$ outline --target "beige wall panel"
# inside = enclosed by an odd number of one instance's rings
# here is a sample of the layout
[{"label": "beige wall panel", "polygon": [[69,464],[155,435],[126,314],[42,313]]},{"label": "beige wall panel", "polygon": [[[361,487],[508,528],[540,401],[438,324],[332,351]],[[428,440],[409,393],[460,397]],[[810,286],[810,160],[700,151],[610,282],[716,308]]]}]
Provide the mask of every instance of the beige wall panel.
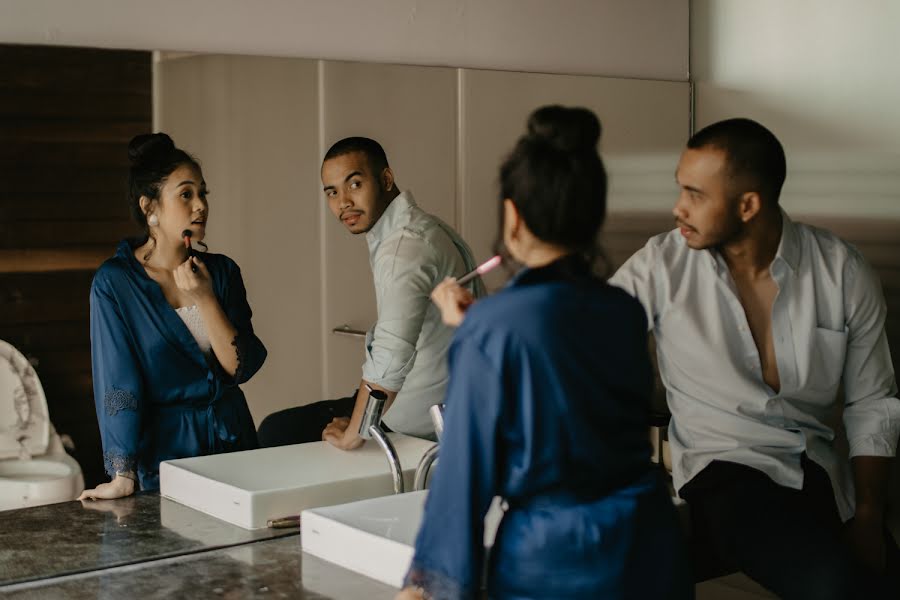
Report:
[{"label": "beige wall panel", "polygon": [[209,244],[211,251],[228,254],[240,265],[254,316],[254,327],[270,352],[262,370],[243,387],[256,423],[270,412],[321,396],[320,244],[319,227],[321,206],[315,193],[318,187],[318,105],[316,61],[296,59],[214,56],[168,59],[157,64],[158,128],[171,134],[179,145],[198,155],[211,191]]},{"label": "beige wall panel", "polygon": [[[677,195],[673,176],[679,154],[689,133],[689,88],[688,83],[470,70],[463,70],[461,80],[461,232],[470,243],[479,260],[489,256],[498,228],[497,194],[499,166],[525,128],[526,118],[536,107],[551,103],[585,106],[597,114],[604,126],[600,147],[610,178],[609,211],[669,211]],[[496,274],[488,279],[489,287],[495,287],[502,279]]]},{"label": "beige wall panel", "polygon": [[489,0],[268,0],[259,3],[246,0],[157,0],[151,3],[139,0],[0,0],[0,40],[11,43],[49,44],[291,57],[444,66],[687,80],[689,0]]},{"label": "beige wall panel", "polygon": [[[457,76],[454,69],[334,62],[322,62],[322,155],[336,141],[344,137],[358,135],[374,138],[384,147],[400,188],[412,190],[420,207],[454,225],[456,192]],[[324,353],[326,362],[325,391],[328,397],[346,396],[359,382],[364,355],[363,340],[331,335],[331,328],[344,324],[365,331],[376,320],[376,306],[366,243],[363,235],[353,236],[327,211],[322,233],[324,237]],[[325,207],[324,194],[319,193],[319,202]]]}]

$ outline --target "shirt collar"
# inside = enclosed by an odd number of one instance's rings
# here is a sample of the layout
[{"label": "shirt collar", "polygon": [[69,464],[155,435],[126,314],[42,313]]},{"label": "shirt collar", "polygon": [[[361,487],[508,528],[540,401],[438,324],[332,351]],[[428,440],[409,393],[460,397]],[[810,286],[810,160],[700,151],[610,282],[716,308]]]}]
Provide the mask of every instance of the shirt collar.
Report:
[{"label": "shirt collar", "polygon": [[797,229],[795,225],[782,208],[781,210],[782,220],[782,234],[778,249],[776,253],[776,259],[781,258],[795,273],[800,263],[801,251]]},{"label": "shirt collar", "polygon": [[[783,209],[779,209],[782,217],[782,230],[780,242],[775,256],[773,260],[773,264],[780,260],[786,264],[792,271],[796,272],[799,264],[801,251],[796,226]],[[728,270],[723,256],[716,250],[710,247],[707,251],[711,265],[717,273],[723,270]]]},{"label": "shirt collar", "polygon": [[411,192],[408,190],[402,192],[392,200],[378,220],[366,234],[366,237],[370,247],[374,244],[378,244],[398,229],[408,224],[410,220],[411,208],[417,206]]}]

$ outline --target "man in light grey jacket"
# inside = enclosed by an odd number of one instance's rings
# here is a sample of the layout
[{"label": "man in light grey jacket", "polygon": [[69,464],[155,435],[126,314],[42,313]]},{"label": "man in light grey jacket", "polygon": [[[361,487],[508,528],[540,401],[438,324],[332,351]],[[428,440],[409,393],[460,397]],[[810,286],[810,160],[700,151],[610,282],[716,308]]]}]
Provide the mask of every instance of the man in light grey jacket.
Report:
[{"label": "man in light grey jacket", "polygon": [[[388,394],[383,422],[392,430],[420,437],[432,437],[434,432],[427,409],[443,401],[447,380],[446,355],[454,330],[442,323],[439,312],[430,300],[430,292],[446,277],[459,277],[476,267],[470,249],[454,230],[439,219],[419,209],[410,191],[400,191],[383,149],[376,141],[358,136],[339,140],[326,152],[321,171],[323,187],[331,211],[352,234],[364,234],[368,245],[377,301],[377,321],[366,335],[366,358],[357,390],[353,396],[280,411],[266,418],[259,428],[260,445],[267,446],[325,440],[342,449],[351,450],[364,444],[358,432],[370,389],[378,389]],[[483,285],[477,278],[471,286],[475,297],[483,294]]]}]

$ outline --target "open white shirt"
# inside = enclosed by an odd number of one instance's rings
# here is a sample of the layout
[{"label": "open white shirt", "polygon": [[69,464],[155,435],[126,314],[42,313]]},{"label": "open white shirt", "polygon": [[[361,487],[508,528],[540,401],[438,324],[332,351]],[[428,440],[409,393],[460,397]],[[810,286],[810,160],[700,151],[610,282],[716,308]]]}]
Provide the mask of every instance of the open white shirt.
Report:
[{"label": "open white shirt", "polygon": [[836,407],[838,387],[843,380],[843,419],[852,456],[894,456],[900,431],[900,403],[885,331],[886,307],[878,279],[857,250],[828,231],[793,223],[784,212],[781,242],[769,271],[779,289],[772,308],[772,334],[781,387],[777,394],[763,380],[759,355],[727,265],[718,251],[689,249],[678,230],[653,237],[609,281],[633,294],[644,306],[657,343],[659,367],[672,417],[669,430],[675,488],[679,489],[713,460],[731,461],[760,469],[781,485],[800,490],[804,479],[799,457],[803,451],[829,473],[842,519],[847,520],[854,514],[854,487],[848,460],[834,451],[834,432],[826,423]]}]

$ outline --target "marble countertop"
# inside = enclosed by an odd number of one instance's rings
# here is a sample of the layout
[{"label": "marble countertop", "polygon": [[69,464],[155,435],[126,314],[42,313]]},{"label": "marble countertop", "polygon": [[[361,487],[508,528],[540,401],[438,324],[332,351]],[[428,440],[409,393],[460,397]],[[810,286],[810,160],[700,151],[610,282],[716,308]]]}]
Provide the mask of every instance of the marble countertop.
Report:
[{"label": "marble countertop", "polygon": [[299,528],[247,531],[151,493],[139,493],[131,497],[110,501],[68,502],[16,510],[0,512],[0,590],[7,585],[68,575],[234,546],[282,536],[299,534]]},{"label": "marble countertop", "polygon": [[56,598],[76,600],[102,598],[118,600],[131,597],[188,598],[276,598],[360,600],[390,600],[396,595],[395,589],[301,552],[300,535],[286,537],[186,555],[8,586],[0,586],[0,596],[22,600]]}]

